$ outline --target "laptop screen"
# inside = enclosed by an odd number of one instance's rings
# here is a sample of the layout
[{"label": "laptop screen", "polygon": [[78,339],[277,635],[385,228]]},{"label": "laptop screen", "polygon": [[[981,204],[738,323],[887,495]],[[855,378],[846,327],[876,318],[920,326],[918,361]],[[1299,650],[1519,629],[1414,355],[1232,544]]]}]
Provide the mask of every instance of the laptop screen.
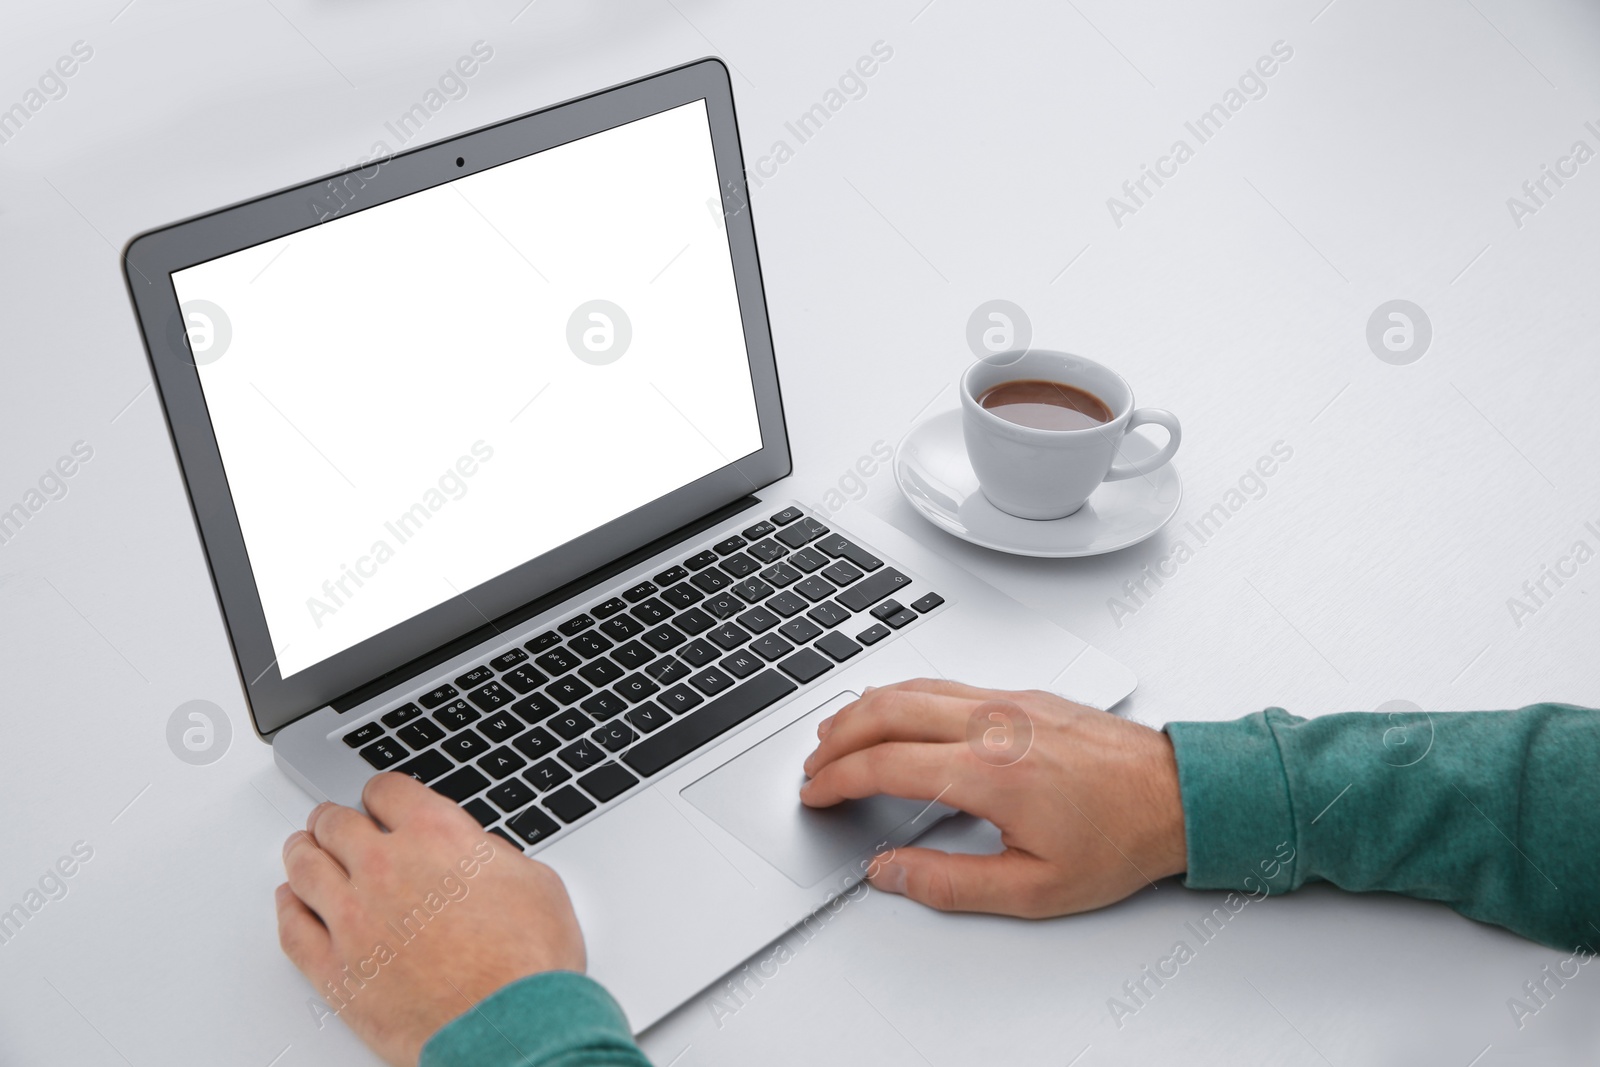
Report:
[{"label": "laptop screen", "polygon": [[762,441],[704,100],[697,101],[175,272],[171,275],[279,669],[291,676],[760,449]]}]

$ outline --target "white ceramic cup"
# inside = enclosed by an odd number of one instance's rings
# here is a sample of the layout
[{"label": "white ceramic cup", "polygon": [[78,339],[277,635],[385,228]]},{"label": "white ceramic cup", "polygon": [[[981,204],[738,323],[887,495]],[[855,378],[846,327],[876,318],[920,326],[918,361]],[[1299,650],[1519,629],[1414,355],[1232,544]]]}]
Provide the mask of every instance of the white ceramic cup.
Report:
[{"label": "white ceramic cup", "polygon": [[[961,385],[964,439],[969,458],[985,497],[1000,510],[1021,518],[1045,520],[1065,517],[1078,511],[1102,482],[1144,475],[1168,463],[1179,447],[1181,432],[1178,419],[1166,409],[1135,408],[1132,390],[1122,377],[1102,365],[1079,356],[1058,352],[1030,350],[998,353],[976,361],[965,373]],[[1044,380],[1072,386],[1096,395],[1110,408],[1113,417],[1106,423],[1075,430],[1037,429],[1016,424],[981,406],[978,399],[995,385],[1018,380]],[[1170,439],[1156,454],[1135,462],[1118,462],[1119,445],[1130,430],[1145,423],[1165,427]]]}]

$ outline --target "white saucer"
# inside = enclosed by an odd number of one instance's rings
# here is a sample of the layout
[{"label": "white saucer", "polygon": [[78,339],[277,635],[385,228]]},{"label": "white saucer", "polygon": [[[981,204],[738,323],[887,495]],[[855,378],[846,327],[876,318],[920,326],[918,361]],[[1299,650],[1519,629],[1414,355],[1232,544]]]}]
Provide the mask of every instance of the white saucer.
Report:
[{"label": "white saucer", "polygon": [[[984,496],[966,455],[960,409],[933,415],[915,426],[899,443],[894,458],[894,474],[902,493],[924,517],[945,531],[979,546],[1018,555],[1054,558],[1089,556],[1115,551],[1144,541],[1164,526],[1178,510],[1182,495],[1181,479],[1170,462],[1147,476],[1104,483],[1077,513],[1057,520],[1020,519],[999,510]],[[1159,447],[1136,432],[1125,437],[1119,458],[1135,461],[1155,454]]]}]

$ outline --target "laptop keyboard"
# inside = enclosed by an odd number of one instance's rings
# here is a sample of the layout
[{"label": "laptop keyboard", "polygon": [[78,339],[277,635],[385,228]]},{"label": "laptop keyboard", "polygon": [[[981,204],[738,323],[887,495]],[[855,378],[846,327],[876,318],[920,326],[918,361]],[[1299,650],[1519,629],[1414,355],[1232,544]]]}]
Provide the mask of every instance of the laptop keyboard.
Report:
[{"label": "laptop keyboard", "polygon": [[788,507],[583,610],[453,678],[437,680],[429,690],[342,735],[374,769],[406,772],[461,805],[486,828],[521,847],[541,843],[706,746],[736,726],[941,606],[943,598],[928,590],[905,606],[912,579],[796,507]]}]

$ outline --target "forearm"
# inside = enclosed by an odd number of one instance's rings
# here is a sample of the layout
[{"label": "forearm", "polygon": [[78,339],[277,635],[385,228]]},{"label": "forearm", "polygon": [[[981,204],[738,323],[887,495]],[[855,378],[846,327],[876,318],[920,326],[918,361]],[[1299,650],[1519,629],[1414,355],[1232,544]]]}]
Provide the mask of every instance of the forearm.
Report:
[{"label": "forearm", "polygon": [[442,1028],[424,1046],[418,1067],[649,1067],[649,1062],[632,1040],[624,1015],[602,987],[586,977],[570,972],[548,972],[512,982]]},{"label": "forearm", "polygon": [[1305,721],[1276,708],[1226,723],[1172,723],[1166,728],[1176,751],[1188,846],[1188,886],[1279,893],[1319,879],[1352,891],[1389,891],[1446,903],[1466,916],[1501,926],[1541,943],[1568,949],[1600,939],[1600,711],[1543,703],[1516,711],[1388,715],[1352,712]]}]

